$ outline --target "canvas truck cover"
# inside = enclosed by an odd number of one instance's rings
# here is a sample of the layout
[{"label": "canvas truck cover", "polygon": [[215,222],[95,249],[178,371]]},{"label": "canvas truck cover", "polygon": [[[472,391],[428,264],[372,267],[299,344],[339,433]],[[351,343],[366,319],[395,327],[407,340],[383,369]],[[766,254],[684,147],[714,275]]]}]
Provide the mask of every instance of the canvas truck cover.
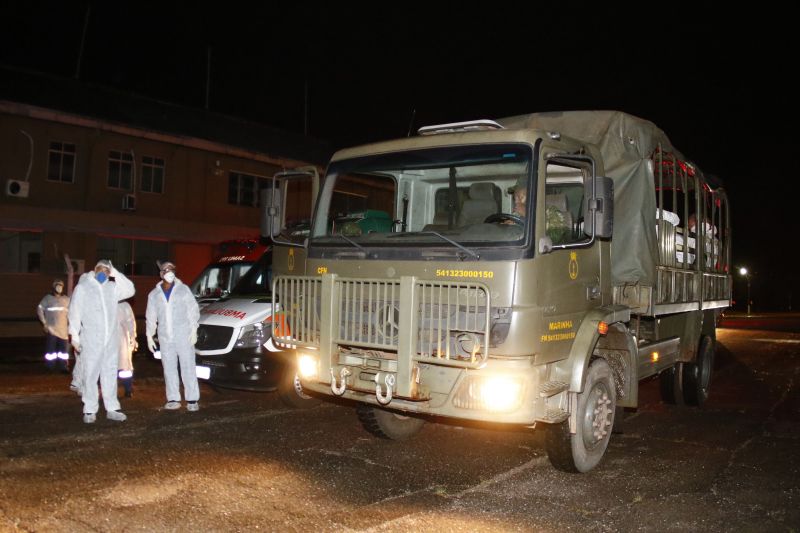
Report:
[{"label": "canvas truck cover", "polygon": [[652,156],[660,143],[663,150],[674,153],[677,157],[684,159],[672,146],[664,132],[650,122],[619,111],[574,111],[536,113],[497,120],[506,129],[534,129],[557,132],[580,141],[599,147],[603,160],[604,173],[614,181],[614,235],[611,242],[612,282],[616,285],[640,283],[651,286],[655,284],[657,253],[656,220],[656,199]]}]

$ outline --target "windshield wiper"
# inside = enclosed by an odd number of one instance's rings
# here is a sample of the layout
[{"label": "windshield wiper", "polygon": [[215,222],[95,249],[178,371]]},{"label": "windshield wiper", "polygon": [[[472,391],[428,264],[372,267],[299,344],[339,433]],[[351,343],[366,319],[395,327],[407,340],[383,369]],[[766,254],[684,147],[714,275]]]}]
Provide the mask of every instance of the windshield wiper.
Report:
[{"label": "windshield wiper", "polygon": [[445,241],[462,250],[470,255],[476,259],[480,259],[480,255],[476,252],[441,234],[437,232],[433,231],[424,231],[420,232],[414,232],[398,233],[389,235],[388,238],[393,238],[412,235],[433,235]]},{"label": "windshield wiper", "polygon": [[353,240],[340,233],[339,234],[335,234],[331,236],[341,237],[344,240],[351,244],[355,247],[361,250],[365,253],[366,253],[366,249]]}]

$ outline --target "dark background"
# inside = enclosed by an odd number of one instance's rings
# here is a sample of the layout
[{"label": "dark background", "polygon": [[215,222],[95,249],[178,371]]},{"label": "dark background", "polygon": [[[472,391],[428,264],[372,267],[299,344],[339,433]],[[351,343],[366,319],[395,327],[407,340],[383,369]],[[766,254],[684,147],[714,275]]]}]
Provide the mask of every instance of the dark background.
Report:
[{"label": "dark background", "polygon": [[[87,10],[89,14],[79,79],[197,108],[205,107],[207,68],[210,63],[209,109],[324,139],[339,147],[401,136],[423,125],[554,110],[618,109],[652,121],[667,133],[673,144],[707,173],[720,175],[731,198],[734,228],[734,265],[751,269],[753,310],[786,310],[800,306],[800,286],[793,271],[797,233],[794,119],[795,69],[793,16],[770,4],[748,5],[738,11],[721,3],[704,7],[671,3],[648,12],[640,3],[556,8],[539,3],[373,3],[350,7],[332,3],[317,7],[298,2],[288,4],[95,2],[83,1],[55,3],[4,2],[0,11],[0,64],[74,78]],[[739,309],[744,307],[744,281],[735,274],[734,287]]]}]

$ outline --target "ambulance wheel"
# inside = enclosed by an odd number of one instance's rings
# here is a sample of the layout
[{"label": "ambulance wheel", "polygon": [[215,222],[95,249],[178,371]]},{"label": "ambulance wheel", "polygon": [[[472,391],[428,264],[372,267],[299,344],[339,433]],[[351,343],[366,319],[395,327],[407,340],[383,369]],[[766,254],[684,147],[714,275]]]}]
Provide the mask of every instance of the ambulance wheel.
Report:
[{"label": "ambulance wheel", "polygon": [[420,431],[425,422],[423,419],[408,416],[395,412],[382,409],[365,404],[359,404],[357,407],[358,418],[366,430],[372,434],[379,437],[392,440],[405,440],[412,437]]},{"label": "ambulance wheel", "polygon": [[673,366],[662,371],[659,375],[661,397],[663,402],[674,405],[682,405],[684,402],[683,377],[685,371],[684,364],[679,362]]},{"label": "ambulance wheel", "polygon": [[302,386],[298,376],[294,371],[294,367],[287,367],[283,372],[278,387],[278,393],[279,397],[284,404],[290,407],[297,408],[309,408],[319,404],[320,400],[303,392]]},{"label": "ambulance wheel", "polygon": [[601,359],[596,359],[589,365],[584,390],[578,394],[576,434],[570,434],[569,419],[561,423],[548,425],[545,434],[545,447],[551,464],[558,470],[574,473],[588,472],[599,464],[607,448],[613,428],[616,408],[616,391],[611,370],[606,361]]},{"label": "ambulance wheel", "polygon": [[709,395],[713,372],[714,356],[715,349],[714,341],[711,337],[705,336],[701,340],[695,362],[685,364],[683,375],[683,390],[685,403],[688,405],[702,407],[705,403]]}]

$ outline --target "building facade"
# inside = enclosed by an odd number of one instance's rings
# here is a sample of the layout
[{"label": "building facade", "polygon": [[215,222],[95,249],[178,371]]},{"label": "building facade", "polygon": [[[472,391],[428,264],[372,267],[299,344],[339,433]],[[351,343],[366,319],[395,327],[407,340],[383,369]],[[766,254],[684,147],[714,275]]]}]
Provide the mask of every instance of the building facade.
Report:
[{"label": "building facade", "polygon": [[[257,237],[260,223],[259,192],[276,172],[322,162],[326,148],[320,143],[300,138],[290,142],[276,130],[234,119],[142,99],[133,103],[121,96],[119,105],[137,108],[145,117],[156,115],[158,120],[121,121],[119,116],[107,118],[101,113],[69,110],[0,98],[0,242],[0,330],[22,333],[21,325],[35,321],[35,307],[55,278],[67,278],[67,257],[75,270],[74,284],[81,273],[92,269],[98,259],[108,258],[134,281],[138,291],[133,303],[137,316],[143,314],[147,293],[158,280],[157,261],[172,260],[179,266],[179,277],[189,283],[213,257],[216,244],[226,239]],[[207,117],[197,135],[191,135],[193,113]],[[106,101],[113,101],[115,95],[102,94]],[[104,91],[91,87],[87,95]]]}]

